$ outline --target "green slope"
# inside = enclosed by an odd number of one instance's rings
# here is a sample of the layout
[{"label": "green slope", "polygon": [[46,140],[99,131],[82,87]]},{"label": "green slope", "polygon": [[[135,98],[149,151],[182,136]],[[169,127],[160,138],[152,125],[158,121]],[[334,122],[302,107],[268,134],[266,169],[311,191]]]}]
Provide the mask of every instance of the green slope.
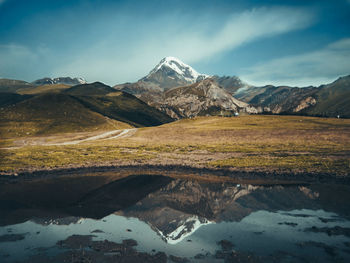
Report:
[{"label": "green slope", "polygon": [[30,98],[33,96],[27,95],[22,95],[14,93],[8,93],[6,92],[2,93],[0,92],[0,107],[6,107],[4,106],[12,105]]},{"label": "green slope", "polygon": [[98,112],[101,114],[120,121],[128,123],[136,127],[160,125],[166,123],[173,121],[169,116],[161,112],[145,103],[134,96],[130,94],[120,91],[115,91],[112,93],[110,93],[106,96],[76,96],[77,99],[85,106],[91,110]]},{"label": "green slope", "polygon": [[22,94],[33,94],[50,93],[61,92],[61,91],[69,88],[72,87],[64,84],[45,84],[47,85],[37,86],[36,86],[32,88],[24,88],[17,90],[17,93]]},{"label": "green slope", "polygon": [[100,130],[107,130],[114,129],[119,126],[119,122],[113,120],[109,120],[100,114],[92,111],[83,106],[76,98],[63,94],[45,94],[30,98],[15,104],[0,108],[0,132],[3,138],[49,134],[68,132]]},{"label": "green slope", "polygon": [[100,82],[93,82],[95,83],[77,85],[63,91],[63,93],[73,95],[77,95],[77,96],[81,95],[88,96],[97,96],[106,95],[109,93],[116,91],[116,90]]}]

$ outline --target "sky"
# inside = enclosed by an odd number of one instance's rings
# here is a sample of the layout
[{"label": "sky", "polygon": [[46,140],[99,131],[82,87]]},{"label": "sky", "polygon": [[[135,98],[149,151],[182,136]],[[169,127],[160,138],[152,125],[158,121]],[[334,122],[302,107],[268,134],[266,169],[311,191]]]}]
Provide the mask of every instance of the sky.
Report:
[{"label": "sky", "polygon": [[318,85],[331,82],[339,77],[350,74],[350,0],[236,0],[146,0],[119,0],[0,0],[0,78],[20,79],[30,82],[40,78],[67,76],[85,78],[88,82],[101,81],[109,85],[136,81],[149,73],[154,66],[164,57],[173,56],[190,65],[199,72],[211,75],[239,76],[243,80],[252,85],[263,85],[268,84],[298,86]]}]

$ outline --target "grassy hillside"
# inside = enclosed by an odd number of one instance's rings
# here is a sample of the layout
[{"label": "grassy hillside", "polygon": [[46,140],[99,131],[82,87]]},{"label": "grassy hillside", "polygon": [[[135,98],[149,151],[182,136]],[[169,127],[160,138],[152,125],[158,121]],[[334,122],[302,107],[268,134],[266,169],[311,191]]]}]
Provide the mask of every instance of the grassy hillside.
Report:
[{"label": "grassy hillside", "polygon": [[4,138],[28,136],[49,134],[104,129],[103,130],[115,129],[117,126],[124,127],[126,125],[114,120],[110,120],[98,113],[92,111],[83,106],[76,98],[63,94],[45,94],[30,98],[21,102],[4,107],[0,109],[0,132]]},{"label": "grassy hillside", "polygon": [[150,106],[138,99],[134,96],[124,92],[114,90],[114,92],[110,93],[106,96],[76,96],[77,99],[86,107],[92,110],[101,114],[109,117],[123,122],[128,123],[136,127],[148,126],[152,126],[159,125],[172,121],[172,119],[165,114]]},{"label": "grassy hillside", "polygon": [[7,92],[1,93],[0,91],[0,107],[2,107],[15,104],[19,102],[23,101],[32,97],[33,96],[27,95],[22,95],[14,93],[5,93]]},{"label": "grassy hillside", "polygon": [[63,93],[73,95],[79,96],[82,95],[87,96],[106,95],[109,93],[113,92],[116,90],[100,82],[93,82],[95,83],[77,85],[63,91]]},{"label": "grassy hillside", "polygon": [[51,93],[56,93],[66,89],[70,88],[71,86],[63,84],[46,84],[48,85],[37,86],[30,88],[21,89],[17,90],[17,93],[22,94],[32,94]]}]

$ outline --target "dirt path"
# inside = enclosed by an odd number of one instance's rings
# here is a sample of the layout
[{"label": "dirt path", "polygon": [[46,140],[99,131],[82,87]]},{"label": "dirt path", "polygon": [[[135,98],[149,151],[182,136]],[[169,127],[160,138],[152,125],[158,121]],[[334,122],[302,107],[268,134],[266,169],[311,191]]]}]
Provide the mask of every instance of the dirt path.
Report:
[{"label": "dirt path", "polygon": [[0,148],[1,149],[16,149],[24,147],[30,145],[52,146],[65,145],[74,145],[79,144],[85,142],[97,140],[105,140],[123,138],[128,137],[136,133],[137,128],[133,128],[131,129],[119,129],[111,131],[105,132],[101,134],[96,135],[85,138],[76,139],[68,141],[60,142],[46,142],[41,137],[41,140],[37,140],[33,141],[29,145],[27,142],[23,142],[23,144],[19,146],[8,147]]},{"label": "dirt path", "polygon": [[135,127],[134,129],[115,130],[107,132],[97,135],[83,139],[63,142],[61,143],[52,143],[42,144],[45,145],[49,146],[56,145],[73,145],[89,141],[97,140],[102,139],[113,139],[126,137],[135,133],[136,131]]}]

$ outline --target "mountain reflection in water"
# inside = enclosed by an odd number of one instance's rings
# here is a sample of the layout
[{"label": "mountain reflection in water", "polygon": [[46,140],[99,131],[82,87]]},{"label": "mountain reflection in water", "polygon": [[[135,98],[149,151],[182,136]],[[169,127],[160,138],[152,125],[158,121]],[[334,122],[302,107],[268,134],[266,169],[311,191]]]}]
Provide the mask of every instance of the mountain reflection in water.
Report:
[{"label": "mountain reflection in water", "polygon": [[[123,257],[129,257],[129,262],[186,262],[235,262],[241,260],[251,262],[348,262],[350,258],[350,207],[348,203],[350,192],[350,186],[331,184],[254,186],[242,184],[202,182],[187,180],[177,180],[164,176],[138,175],[121,179],[101,182],[97,179],[80,177],[76,182],[58,178],[46,181],[10,183],[0,186],[0,262],[48,262],[61,262],[67,255],[73,260],[73,252],[82,248],[91,260],[85,262],[124,262]],[[42,195],[44,186],[48,195]],[[87,179],[92,182],[84,184]]]}]

